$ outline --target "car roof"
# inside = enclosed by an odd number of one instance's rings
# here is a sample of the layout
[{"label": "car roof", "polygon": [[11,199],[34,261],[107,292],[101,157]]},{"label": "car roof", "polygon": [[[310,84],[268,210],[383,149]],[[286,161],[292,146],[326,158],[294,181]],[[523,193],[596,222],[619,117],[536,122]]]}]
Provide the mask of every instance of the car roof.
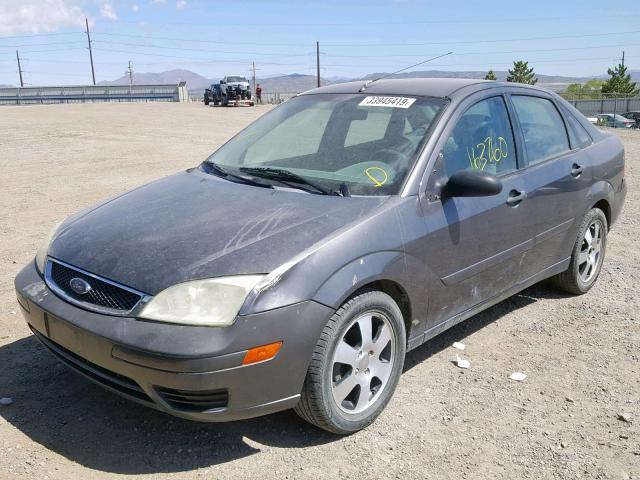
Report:
[{"label": "car roof", "polygon": [[303,95],[326,93],[362,93],[382,95],[386,94],[399,95],[416,95],[442,98],[447,97],[452,97],[459,92],[470,93],[469,91],[481,90],[500,86],[505,87],[524,87],[539,90],[545,90],[537,87],[521,84],[475,79],[447,78],[388,78],[375,81],[368,84],[363,92],[358,92],[365,84],[364,80],[333,84],[304,92]]}]

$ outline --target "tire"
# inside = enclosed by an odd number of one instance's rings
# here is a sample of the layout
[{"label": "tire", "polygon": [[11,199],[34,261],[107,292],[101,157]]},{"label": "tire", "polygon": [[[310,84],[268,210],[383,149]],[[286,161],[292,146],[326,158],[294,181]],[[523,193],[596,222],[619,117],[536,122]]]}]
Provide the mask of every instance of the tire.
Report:
[{"label": "tire", "polygon": [[[387,405],[395,390],[403,368],[406,350],[406,333],[402,314],[399,307],[389,295],[375,290],[365,290],[353,296],[335,312],[325,327],[314,350],[301,395],[301,399],[295,408],[296,413],[307,422],[335,434],[350,434],[365,428],[373,422]],[[372,335],[365,335],[369,325]],[[347,363],[341,363],[336,359],[346,359]]]},{"label": "tire", "polygon": [[210,102],[209,103],[209,99],[205,97],[204,100],[205,107],[206,106],[208,106]]},{"label": "tire", "polygon": [[[600,273],[605,256],[608,228],[607,220],[603,211],[597,208],[592,208],[586,215],[579,230],[572,252],[570,264],[567,270],[551,278],[551,283],[558,288],[572,294],[580,295],[589,291],[595,283]],[[592,244],[589,244],[587,231],[592,239]],[[597,225],[598,232],[595,230]]]}]

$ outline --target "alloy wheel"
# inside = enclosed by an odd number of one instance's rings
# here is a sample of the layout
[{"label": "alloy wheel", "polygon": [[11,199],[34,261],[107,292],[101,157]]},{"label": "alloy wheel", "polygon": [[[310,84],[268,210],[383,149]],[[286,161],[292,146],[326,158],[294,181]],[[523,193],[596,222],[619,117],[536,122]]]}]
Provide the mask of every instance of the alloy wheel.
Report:
[{"label": "alloy wheel", "polygon": [[338,407],[344,412],[350,414],[357,414],[366,410],[376,403],[389,380],[393,371],[396,339],[394,331],[388,318],[380,312],[368,312],[358,317],[349,325],[335,349],[332,360],[332,375],[331,382],[333,399]]},{"label": "alloy wheel", "polygon": [[603,225],[600,220],[594,220],[586,230],[583,238],[581,248],[578,257],[578,274],[582,282],[586,283],[590,282],[599,269],[602,257],[603,235]]}]

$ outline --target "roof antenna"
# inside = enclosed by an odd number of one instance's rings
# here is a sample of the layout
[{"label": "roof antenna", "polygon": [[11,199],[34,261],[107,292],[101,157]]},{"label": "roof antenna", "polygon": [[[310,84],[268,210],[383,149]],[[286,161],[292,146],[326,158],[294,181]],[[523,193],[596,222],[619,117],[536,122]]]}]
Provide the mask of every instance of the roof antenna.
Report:
[{"label": "roof antenna", "polygon": [[380,80],[402,72],[412,68],[429,62],[452,54],[454,52],[447,52],[449,53],[442,54],[428,59],[413,65],[406,67],[402,69],[382,76],[373,80],[369,80],[365,82],[358,92],[361,93],[369,86],[375,82]]}]

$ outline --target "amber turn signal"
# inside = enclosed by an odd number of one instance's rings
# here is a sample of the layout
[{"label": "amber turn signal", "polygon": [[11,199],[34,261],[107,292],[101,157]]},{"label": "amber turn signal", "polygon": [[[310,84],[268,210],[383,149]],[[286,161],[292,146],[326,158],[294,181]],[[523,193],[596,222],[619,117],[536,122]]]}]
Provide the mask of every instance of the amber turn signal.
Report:
[{"label": "amber turn signal", "polygon": [[243,365],[251,364],[268,360],[276,356],[281,347],[283,343],[282,341],[278,341],[273,343],[252,348],[248,350],[245,356],[243,361]]}]

